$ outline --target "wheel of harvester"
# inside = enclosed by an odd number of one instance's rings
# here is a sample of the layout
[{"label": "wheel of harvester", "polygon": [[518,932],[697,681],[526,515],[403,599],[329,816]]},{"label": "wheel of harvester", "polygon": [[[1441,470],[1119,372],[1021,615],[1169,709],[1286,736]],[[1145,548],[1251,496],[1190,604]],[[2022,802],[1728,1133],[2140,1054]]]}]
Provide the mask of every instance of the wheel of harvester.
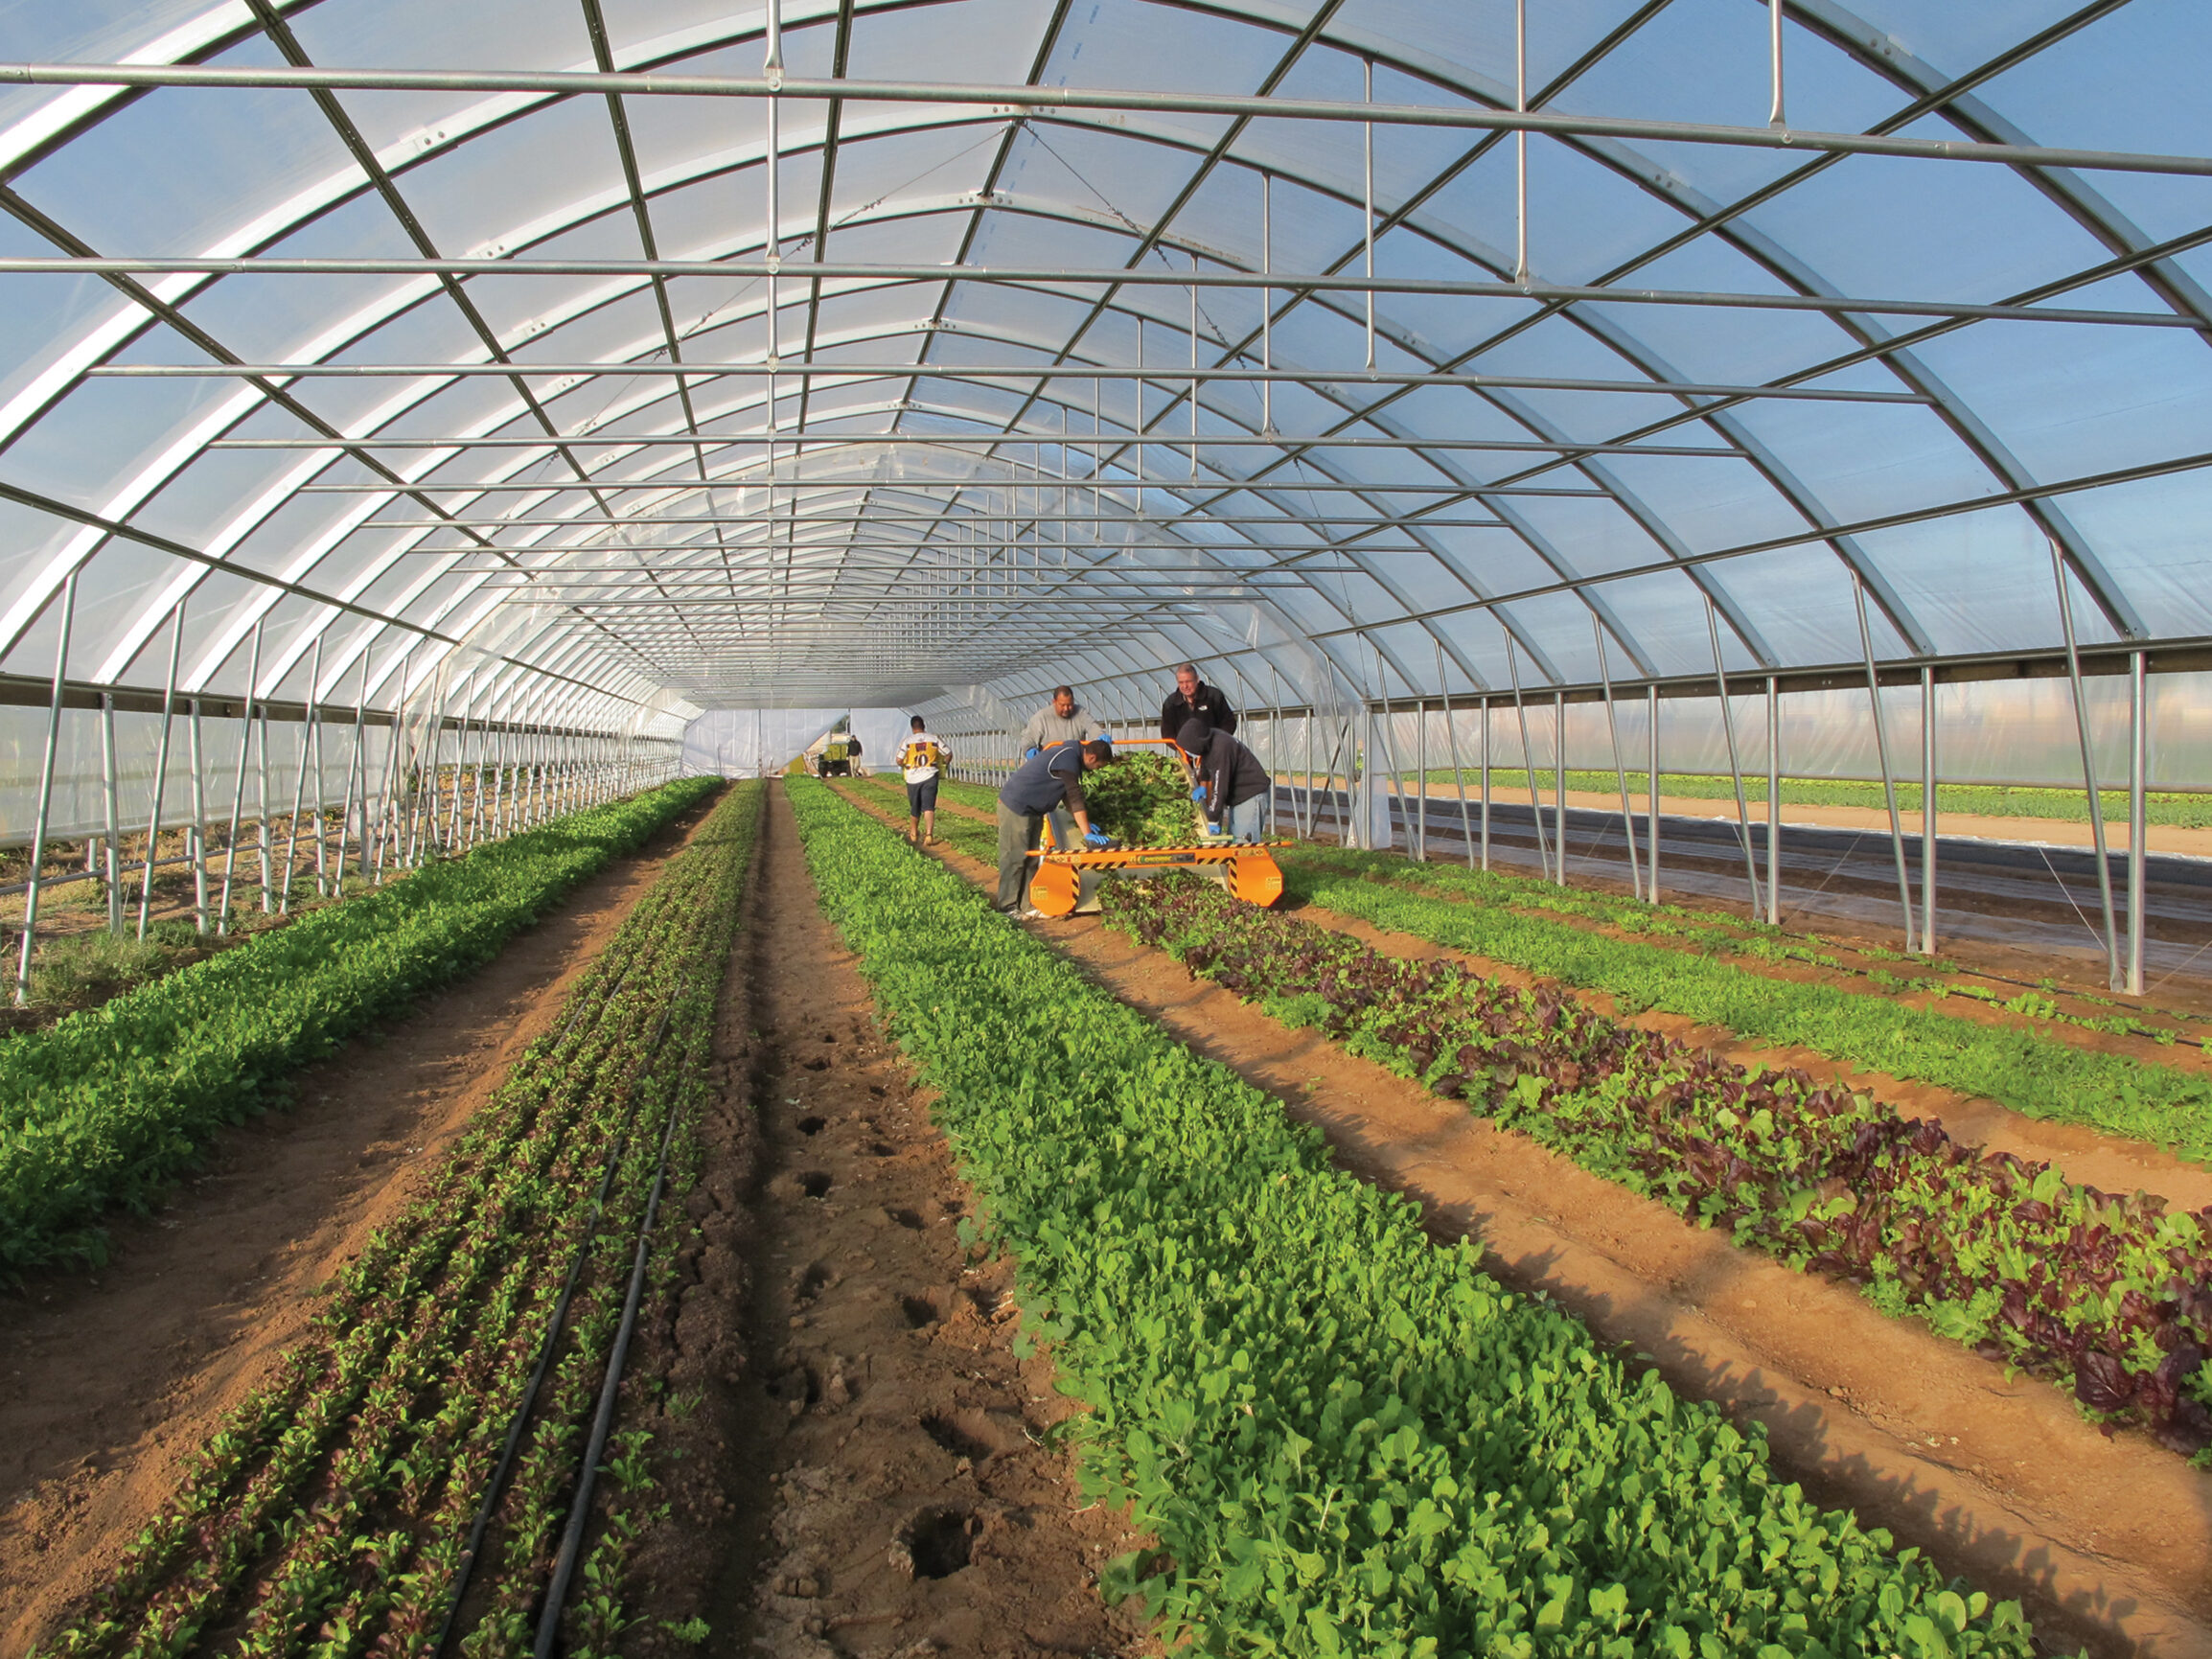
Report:
[{"label": "wheel of harvester", "polygon": [[1048,862],[1041,864],[1029,887],[1029,903],[1037,910],[1050,916],[1065,916],[1073,912],[1080,899],[1080,871],[1068,864]]},{"label": "wheel of harvester", "polygon": [[1259,908],[1271,908],[1280,897],[1285,887],[1280,866],[1266,850],[1256,847],[1248,852],[1241,851],[1226,865],[1224,884],[1233,897]]}]

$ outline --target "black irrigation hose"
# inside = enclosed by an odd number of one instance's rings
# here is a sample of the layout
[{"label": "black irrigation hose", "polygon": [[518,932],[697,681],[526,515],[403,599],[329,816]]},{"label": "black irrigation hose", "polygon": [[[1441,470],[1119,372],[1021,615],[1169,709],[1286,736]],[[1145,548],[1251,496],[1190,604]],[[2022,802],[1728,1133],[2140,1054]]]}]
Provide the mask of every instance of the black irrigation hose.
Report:
[{"label": "black irrigation hose", "polygon": [[551,1659],[567,1594],[581,1557],[599,1464],[610,1433],[629,1348],[642,1299],[652,1233],[666,1181],[668,1157],[678,1116],[678,1101],[671,1099],[659,1150],[656,1179],[640,1226],[622,1318],[612,1346],[568,1519],[536,1635],[532,1659]]},{"label": "black irrigation hose", "polygon": [[[591,1220],[572,1259],[523,1394],[511,1418],[500,1456],[480,1503],[455,1574],[430,1659],[442,1659],[449,1646],[479,1554],[564,1329],[572,1297],[591,1251],[598,1222],[628,1146],[628,1136],[619,1138],[611,1153],[591,1210]],[[665,1008],[645,1058],[649,1065],[665,1036],[674,1009]],[[600,1003],[602,1011],[631,969],[627,964]],[[664,1179],[668,1140],[665,1134],[660,1158],[660,1178]],[[657,1178],[652,1206],[657,1205],[661,1180]]]}]

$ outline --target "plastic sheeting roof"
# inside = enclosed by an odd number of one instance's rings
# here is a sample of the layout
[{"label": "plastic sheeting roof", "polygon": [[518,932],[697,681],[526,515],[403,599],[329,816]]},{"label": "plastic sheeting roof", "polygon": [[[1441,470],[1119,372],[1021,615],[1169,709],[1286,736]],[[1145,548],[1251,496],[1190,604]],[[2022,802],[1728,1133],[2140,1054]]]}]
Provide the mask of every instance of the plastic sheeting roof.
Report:
[{"label": "plastic sheeting roof", "polygon": [[2061,631],[2050,547],[2062,549],[2084,641],[2212,636],[2212,351],[2210,11],[2191,1],[1777,0],[1787,145],[1775,134],[1772,11],[1750,0],[1537,0],[1519,45],[1511,1],[783,0],[776,82],[763,10],[697,0],[4,0],[0,57],[26,64],[203,65],[216,84],[69,85],[71,71],[0,74],[0,670],[49,679],[73,569],[72,680],[161,687],[181,603],[180,688],[237,695],[257,657],[261,696],[391,702],[428,683],[472,707],[638,730],[720,706],[892,704],[1143,680],[1186,656],[1279,703],[1711,674],[1856,662],[1861,590],[1877,656],[1933,659],[2049,649]]}]

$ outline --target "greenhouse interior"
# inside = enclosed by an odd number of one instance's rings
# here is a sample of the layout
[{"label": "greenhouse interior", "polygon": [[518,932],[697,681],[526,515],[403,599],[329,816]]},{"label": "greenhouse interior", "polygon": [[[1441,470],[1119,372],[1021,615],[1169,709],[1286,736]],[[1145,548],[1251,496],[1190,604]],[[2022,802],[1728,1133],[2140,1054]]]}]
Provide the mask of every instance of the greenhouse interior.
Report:
[{"label": "greenhouse interior", "polygon": [[0,0],[0,1659],[889,1659],[1146,1655],[2212,1659],[2212,10],[2167,0]]}]

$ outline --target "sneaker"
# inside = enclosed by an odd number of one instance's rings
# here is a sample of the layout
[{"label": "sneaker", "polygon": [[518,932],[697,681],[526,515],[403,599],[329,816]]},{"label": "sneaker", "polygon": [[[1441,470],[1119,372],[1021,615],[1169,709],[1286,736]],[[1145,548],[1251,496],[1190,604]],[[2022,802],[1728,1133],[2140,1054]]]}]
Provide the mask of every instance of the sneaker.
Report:
[{"label": "sneaker", "polygon": [[1033,907],[1025,907],[1015,913],[1018,920],[1030,921],[1048,919],[1046,913]]}]

